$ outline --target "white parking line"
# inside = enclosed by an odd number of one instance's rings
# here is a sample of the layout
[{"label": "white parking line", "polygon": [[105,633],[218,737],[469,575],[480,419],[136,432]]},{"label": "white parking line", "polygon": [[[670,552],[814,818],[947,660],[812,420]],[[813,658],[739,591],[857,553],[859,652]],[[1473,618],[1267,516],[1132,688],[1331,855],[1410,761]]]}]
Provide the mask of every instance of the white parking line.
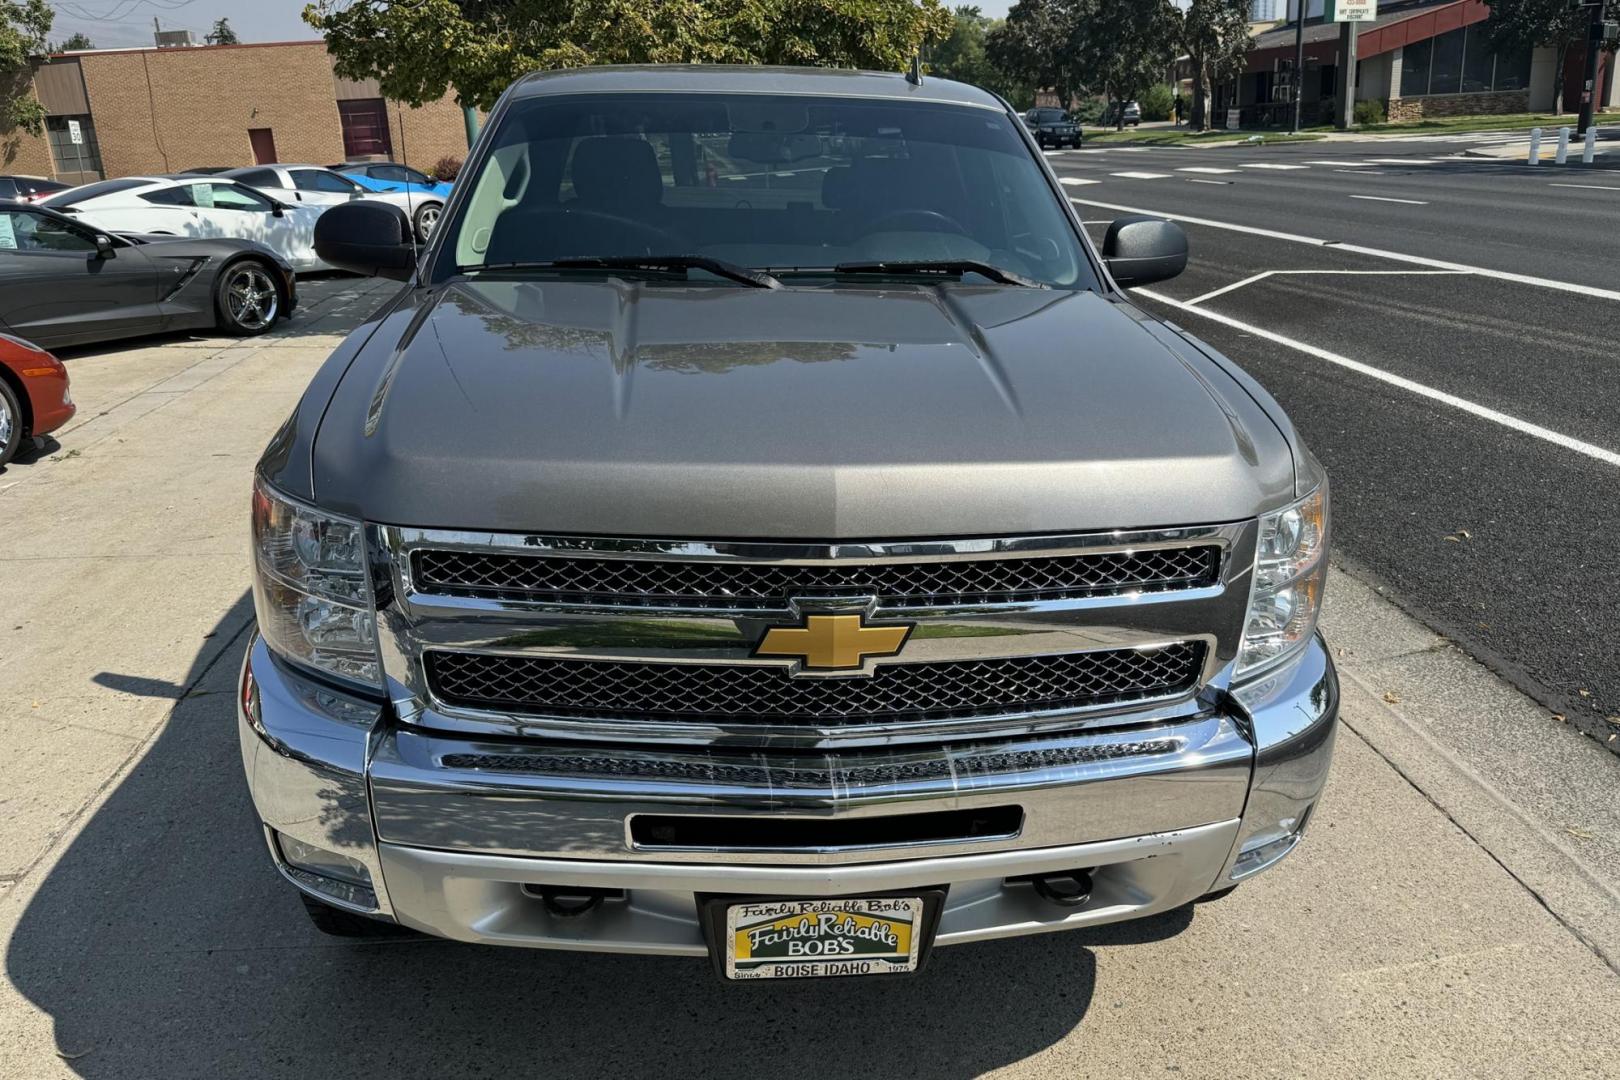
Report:
[{"label": "white parking line", "polygon": [[1183,178],[1188,182],[1201,184],[1205,184],[1229,186],[1233,184],[1234,181],[1205,179],[1193,177]]},{"label": "white parking line", "polygon": [[1424,165],[1440,163],[1438,159],[1424,159],[1408,158],[1404,159],[1392,158],[1384,158],[1382,159],[1366,159],[1367,164],[1382,165]]},{"label": "white parking line", "polygon": [[1467,275],[1469,271],[1427,270],[1392,270],[1388,271],[1306,269],[1302,270],[1280,270],[1264,271],[1182,302],[1189,308],[1274,276],[1320,275],[1327,276],[1438,276]]},{"label": "white parking line", "polygon": [[1335,167],[1345,167],[1356,168],[1368,166],[1370,163],[1364,162],[1341,160],[1332,161],[1330,160],[1309,161],[1306,164]]},{"label": "white parking line", "polygon": [[1571,188],[1593,190],[1620,191],[1620,186],[1613,186],[1582,184],[1552,183],[1548,186],[1562,188]]},{"label": "white parking line", "polygon": [[1357,174],[1354,169],[1335,169],[1334,172],[1345,173],[1349,173],[1361,175],[1384,175],[1383,171],[1371,171]]},{"label": "white parking line", "polygon": [[1120,172],[1109,174],[1115,177],[1132,179],[1147,180],[1170,178],[1170,174],[1146,172]]},{"label": "white parking line", "polygon": [[1370,201],[1378,201],[1414,205],[1428,205],[1427,201],[1365,195],[1351,194],[1349,198]]},{"label": "white parking line", "polygon": [[1074,177],[1061,177],[1060,182],[1066,185],[1077,186],[1098,184],[1102,182],[1094,179]]},{"label": "white parking line", "polygon": [[1620,291],[1435,259],[1354,244],[1339,242],[1193,216],[1070,197],[1077,204],[1120,212],[1155,216],[1163,219],[1317,247],[1330,247],[1337,250],[1442,270],[1464,271],[1487,278],[1620,302]]},{"label": "white parking line", "polygon": [[1301,164],[1265,163],[1241,163],[1239,167],[1244,168],[1275,170],[1306,170],[1310,166]]},{"label": "white parking line", "polygon": [[1190,166],[1186,167],[1180,167],[1175,171],[1182,172],[1189,172],[1205,174],[1226,174],[1237,173],[1237,169],[1209,166]]},{"label": "white parking line", "polygon": [[1273,342],[1409,392],[1613,466],[1620,466],[1620,453],[1581,440],[1344,356],[1227,316],[1171,298],[1147,289],[1136,289],[1136,293],[1147,298]]}]

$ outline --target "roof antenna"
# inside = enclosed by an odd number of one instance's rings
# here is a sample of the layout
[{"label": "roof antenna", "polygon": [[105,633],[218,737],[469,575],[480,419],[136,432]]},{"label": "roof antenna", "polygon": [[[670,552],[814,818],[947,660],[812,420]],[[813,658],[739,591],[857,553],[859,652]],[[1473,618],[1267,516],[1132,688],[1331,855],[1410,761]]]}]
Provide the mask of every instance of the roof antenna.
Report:
[{"label": "roof antenna", "polygon": [[908,82],[915,86],[921,86],[923,82],[921,49],[912,58],[909,70],[905,77]]}]

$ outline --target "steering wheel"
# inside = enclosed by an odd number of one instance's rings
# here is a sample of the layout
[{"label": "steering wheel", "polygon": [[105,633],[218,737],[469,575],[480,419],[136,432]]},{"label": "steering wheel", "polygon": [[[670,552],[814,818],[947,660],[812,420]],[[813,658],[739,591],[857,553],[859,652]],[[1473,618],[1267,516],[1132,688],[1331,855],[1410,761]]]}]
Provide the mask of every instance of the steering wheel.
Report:
[{"label": "steering wheel", "polygon": [[[564,216],[587,219],[616,226],[646,238],[644,254],[667,254],[684,252],[687,246],[686,241],[670,231],[615,213],[570,205],[540,211],[542,216]],[[635,254],[632,252],[614,252],[613,254]]]},{"label": "steering wheel", "polygon": [[969,235],[969,230],[954,218],[937,210],[915,208],[891,211],[865,225],[868,232],[900,231],[909,224],[925,231],[940,232],[952,232],[964,236]]}]

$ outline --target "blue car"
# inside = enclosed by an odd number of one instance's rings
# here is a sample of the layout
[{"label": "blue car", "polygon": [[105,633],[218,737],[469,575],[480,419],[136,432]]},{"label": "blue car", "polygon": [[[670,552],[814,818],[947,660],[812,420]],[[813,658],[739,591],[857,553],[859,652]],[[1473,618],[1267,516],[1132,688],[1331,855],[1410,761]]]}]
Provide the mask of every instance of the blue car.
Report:
[{"label": "blue car", "polygon": [[414,168],[391,162],[354,162],[331,166],[334,170],[350,177],[363,187],[371,191],[386,192],[406,191],[448,198],[452,187],[451,182],[440,182]]}]

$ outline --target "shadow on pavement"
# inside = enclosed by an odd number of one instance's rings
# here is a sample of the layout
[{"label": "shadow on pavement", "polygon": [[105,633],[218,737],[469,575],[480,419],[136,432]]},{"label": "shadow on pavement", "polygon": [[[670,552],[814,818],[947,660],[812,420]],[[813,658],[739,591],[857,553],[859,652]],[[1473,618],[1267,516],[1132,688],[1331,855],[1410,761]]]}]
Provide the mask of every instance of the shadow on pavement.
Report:
[{"label": "shadow on pavement", "polygon": [[1033,1056],[1072,1032],[1092,1004],[1096,947],[1161,939],[1182,932],[1193,919],[1191,908],[1115,927],[940,949],[920,976],[897,981],[732,986],[719,981],[706,961],[495,949],[412,937],[356,946],[322,936],[307,923],[296,897],[268,863],[242,776],[236,736],[233,689],[253,610],[246,594],[222,618],[181,684],[107,673],[99,683],[179,698],[161,734],[64,851],[26,906],[5,956],[5,974],[27,999],[52,1018],[60,1059],[39,1062],[41,1073],[67,1067],[84,1077],[357,1076],[417,1077],[630,1075],[968,1077]]}]

